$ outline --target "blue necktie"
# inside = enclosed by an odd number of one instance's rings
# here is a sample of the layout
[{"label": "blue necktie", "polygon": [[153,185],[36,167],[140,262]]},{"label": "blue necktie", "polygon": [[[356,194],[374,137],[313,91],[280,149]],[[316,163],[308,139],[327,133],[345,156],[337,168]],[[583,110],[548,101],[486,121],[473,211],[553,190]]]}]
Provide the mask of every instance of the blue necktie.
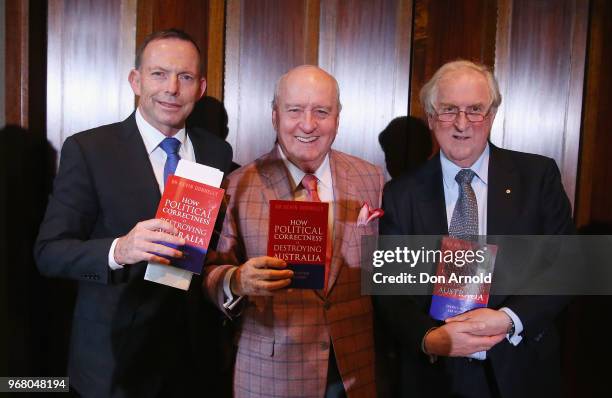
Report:
[{"label": "blue necktie", "polygon": [[478,210],[476,197],[473,189],[471,186],[471,182],[476,173],[470,169],[462,169],[457,174],[455,178],[459,185],[459,194],[452,216],[449,228],[449,236],[466,240],[475,240],[478,235]]},{"label": "blue necktie", "polygon": [[167,155],[167,159],[164,168],[164,187],[170,174],[174,174],[179,161],[180,157],[178,153],[181,143],[177,138],[168,137],[163,140],[159,145],[164,151]]}]

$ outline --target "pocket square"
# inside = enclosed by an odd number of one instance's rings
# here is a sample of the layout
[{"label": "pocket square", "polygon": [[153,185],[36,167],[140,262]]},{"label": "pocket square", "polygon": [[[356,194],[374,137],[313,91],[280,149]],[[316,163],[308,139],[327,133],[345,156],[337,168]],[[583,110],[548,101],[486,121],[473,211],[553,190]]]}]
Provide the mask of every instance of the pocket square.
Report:
[{"label": "pocket square", "polygon": [[376,208],[372,209],[367,203],[364,203],[359,213],[357,221],[357,226],[365,226],[369,224],[373,219],[379,218],[383,216],[384,212],[381,208]]}]

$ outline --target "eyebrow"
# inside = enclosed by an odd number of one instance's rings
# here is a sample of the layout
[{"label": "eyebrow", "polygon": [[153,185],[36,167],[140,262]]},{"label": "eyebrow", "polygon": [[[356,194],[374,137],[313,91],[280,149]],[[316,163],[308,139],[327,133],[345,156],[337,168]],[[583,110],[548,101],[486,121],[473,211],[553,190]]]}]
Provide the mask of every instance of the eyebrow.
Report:
[{"label": "eyebrow", "polygon": [[[441,103],[437,106],[444,107],[452,107],[459,108],[459,106],[455,104],[451,103]],[[466,108],[480,106],[484,107],[485,105],[484,103],[480,102],[476,103],[475,103],[467,105]]]}]

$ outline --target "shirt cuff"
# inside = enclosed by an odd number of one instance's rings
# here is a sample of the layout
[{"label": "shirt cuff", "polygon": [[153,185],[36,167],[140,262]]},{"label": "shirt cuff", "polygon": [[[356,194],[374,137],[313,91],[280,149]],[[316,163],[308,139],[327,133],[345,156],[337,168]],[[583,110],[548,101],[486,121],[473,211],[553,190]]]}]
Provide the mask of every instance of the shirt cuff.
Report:
[{"label": "shirt cuff", "polygon": [[234,297],[232,293],[230,283],[231,285],[231,278],[233,274],[237,269],[239,267],[233,267],[227,271],[224,277],[223,282],[223,286],[224,294],[226,299],[223,305],[224,308],[230,311],[234,309],[234,308],[241,300],[243,296]]},{"label": "shirt cuff", "polygon": [[113,270],[124,269],[123,265],[125,264],[119,264],[115,261],[114,257],[114,253],[115,247],[119,238],[115,238],[117,239],[114,239],[111,245],[108,256],[108,261],[109,267]]},{"label": "shirt cuff", "polygon": [[513,335],[506,334],[506,338],[512,345],[516,346],[524,339],[520,335],[523,331],[523,325],[520,319],[512,310],[507,307],[503,307],[498,310],[505,312],[513,321],[515,328]]},{"label": "shirt cuff", "polygon": [[486,360],[486,351],[481,351],[470,354],[466,357],[469,358],[477,360],[482,360],[480,361]]}]

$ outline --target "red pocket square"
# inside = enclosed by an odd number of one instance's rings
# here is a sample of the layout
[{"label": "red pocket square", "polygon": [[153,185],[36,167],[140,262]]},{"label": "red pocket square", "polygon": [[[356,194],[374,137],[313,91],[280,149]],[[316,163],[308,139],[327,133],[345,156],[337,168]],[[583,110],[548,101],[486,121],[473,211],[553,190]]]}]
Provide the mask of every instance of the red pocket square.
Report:
[{"label": "red pocket square", "polygon": [[376,208],[372,209],[367,203],[364,203],[359,213],[357,221],[357,226],[365,226],[369,224],[373,219],[379,218],[383,216],[384,212],[381,208]]}]

